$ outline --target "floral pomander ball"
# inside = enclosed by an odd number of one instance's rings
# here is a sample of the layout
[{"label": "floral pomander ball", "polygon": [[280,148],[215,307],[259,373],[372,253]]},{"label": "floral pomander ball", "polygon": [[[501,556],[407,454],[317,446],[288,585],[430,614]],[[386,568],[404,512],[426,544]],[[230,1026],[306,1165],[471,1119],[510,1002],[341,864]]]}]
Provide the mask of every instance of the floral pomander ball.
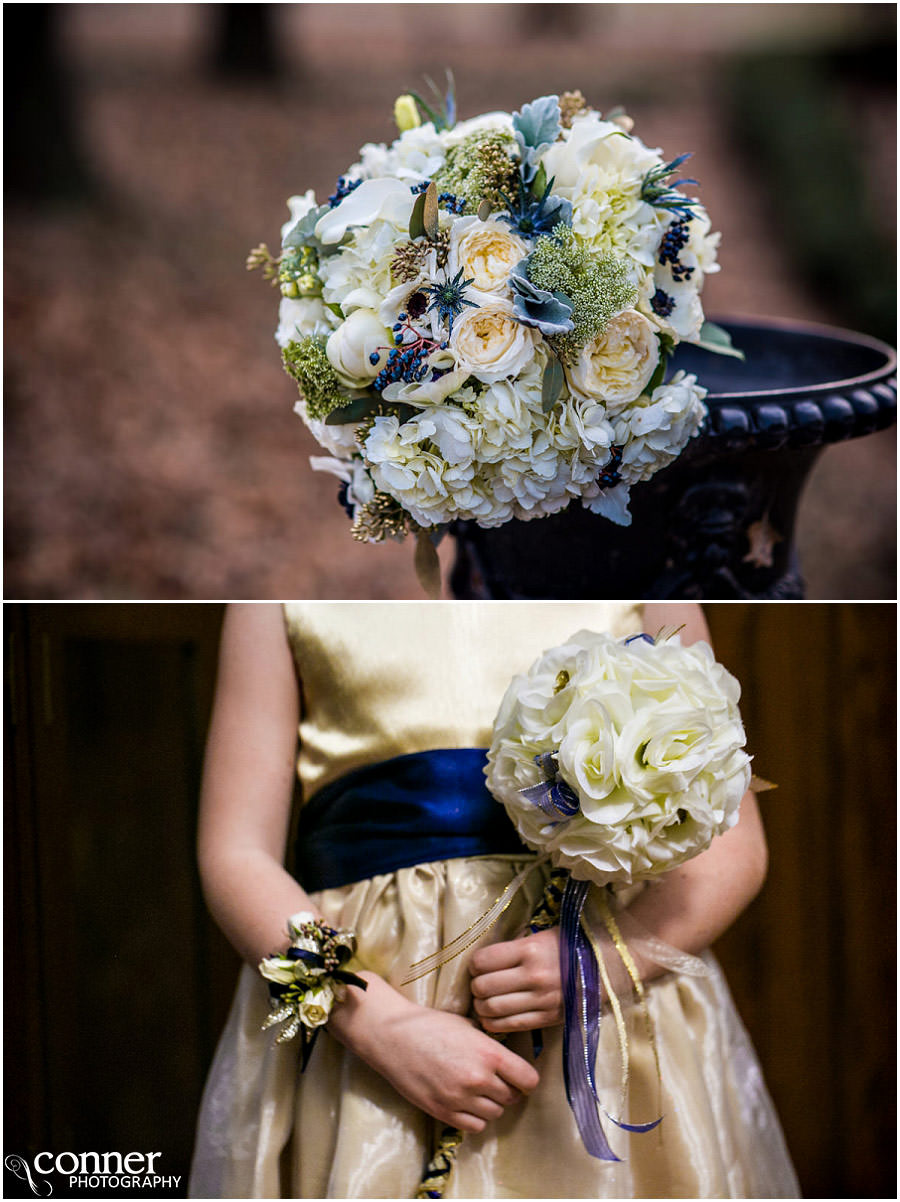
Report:
[{"label": "floral pomander ball", "polygon": [[568,868],[574,877],[601,885],[624,885],[665,872],[700,852],[737,821],[739,804],[751,781],[750,758],[744,751],[745,737],[738,706],[740,687],[703,641],[684,648],[677,637],[655,642],[644,635],[622,642],[609,635],[581,630],[566,643],[543,654],[526,673],[513,679],[501,703],[488,756],[487,781],[492,793],[504,805],[524,842],[550,855],[555,866]]}]

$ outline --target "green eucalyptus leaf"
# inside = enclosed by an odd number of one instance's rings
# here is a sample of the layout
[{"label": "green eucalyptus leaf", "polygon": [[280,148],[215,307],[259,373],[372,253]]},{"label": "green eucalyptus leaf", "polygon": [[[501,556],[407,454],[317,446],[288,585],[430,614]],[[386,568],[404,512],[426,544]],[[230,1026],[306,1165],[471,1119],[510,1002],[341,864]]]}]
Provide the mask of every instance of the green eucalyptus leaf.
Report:
[{"label": "green eucalyptus leaf", "polygon": [[345,405],[331,411],[324,420],[326,425],[339,425],[355,423],[365,419],[381,402],[380,398],[372,396],[363,396],[351,400]]},{"label": "green eucalyptus leaf", "polygon": [[701,327],[700,335],[694,344],[711,352],[733,357],[743,361],[746,357],[743,351],[733,346],[730,334],[726,330],[712,322],[706,320]]},{"label": "green eucalyptus leaf", "polygon": [[488,198],[484,198],[479,205],[477,212],[478,218],[482,221],[487,221],[492,211],[492,206],[491,202]]},{"label": "green eucalyptus leaf", "polygon": [[409,235],[411,240],[425,236],[426,232],[424,220],[425,202],[426,204],[425,193],[423,192],[418,195],[415,202],[410,219],[409,228]]},{"label": "green eucalyptus leaf", "polygon": [[542,381],[542,410],[545,414],[551,410],[562,393],[565,381],[565,375],[562,363],[556,356],[551,356],[545,368]]},{"label": "green eucalyptus leaf", "polygon": [[424,230],[429,240],[433,241],[437,238],[439,231],[439,221],[438,194],[436,186],[432,180],[428,186],[424,194],[423,219]]}]

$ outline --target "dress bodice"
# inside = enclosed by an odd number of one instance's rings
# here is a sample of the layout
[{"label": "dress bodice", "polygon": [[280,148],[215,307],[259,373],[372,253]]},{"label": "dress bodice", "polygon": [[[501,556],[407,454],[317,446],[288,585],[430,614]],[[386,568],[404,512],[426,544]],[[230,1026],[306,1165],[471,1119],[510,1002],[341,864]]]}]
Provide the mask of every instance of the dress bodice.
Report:
[{"label": "dress bodice", "polygon": [[539,654],[582,629],[603,630],[622,636],[641,630],[641,606],[603,602],[427,602],[295,602],[284,605],[287,630],[300,684],[302,704],[298,766],[304,801],[335,779],[363,765],[409,753],[440,748],[488,747],[496,711],[513,674],[526,671]]}]

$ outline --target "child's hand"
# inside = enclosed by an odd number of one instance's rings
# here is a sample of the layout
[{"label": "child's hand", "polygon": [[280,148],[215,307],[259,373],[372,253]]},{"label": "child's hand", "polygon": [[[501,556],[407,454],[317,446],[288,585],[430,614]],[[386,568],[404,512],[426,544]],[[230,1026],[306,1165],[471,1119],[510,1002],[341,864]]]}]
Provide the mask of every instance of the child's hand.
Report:
[{"label": "child's hand", "polygon": [[461,1016],[424,1007],[408,1001],[379,978],[364,973],[370,984],[367,992],[348,990],[349,1002],[335,1008],[329,1027],[333,1034],[364,1059],[414,1105],[443,1122],[470,1132],[479,1132],[508,1106],[536,1087],[539,1077],[533,1066]]},{"label": "child's hand", "polygon": [[477,950],[470,960],[471,984],[475,1010],[485,1030],[497,1034],[537,1029],[561,1023],[564,1019],[559,964],[558,927],[518,939],[486,946]]}]

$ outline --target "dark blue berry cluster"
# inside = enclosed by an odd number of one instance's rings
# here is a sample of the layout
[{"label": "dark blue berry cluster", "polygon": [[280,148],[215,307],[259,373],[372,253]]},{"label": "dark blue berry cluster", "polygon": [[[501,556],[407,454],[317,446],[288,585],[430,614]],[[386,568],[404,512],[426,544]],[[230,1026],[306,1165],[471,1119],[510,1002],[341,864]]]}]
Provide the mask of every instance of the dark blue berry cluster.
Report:
[{"label": "dark blue berry cluster", "polygon": [[624,447],[619,445],[613,445],[610,449],[610,458],[598,476],[598,484],[603,488],[611,488],[621,482],[621,476],[619,470],[622,460]]},{"label": "dark blue berry cluster", "polygon": [[669,226],[661,242],[659,251],[658,260],[661,265],[670,265],[674,279],[680,281],[690,279],[695,268],[683,265],[680,261],[680,253],[689,240],[689,231],[688,224],[690,217],[674,220]]},{"label": "dark blue berry cluster", "polygon": [[657,288],[653,296],[650,301],[650,305],[653,310],[658,316],[665,317],[670,316],[675,307],[675,302],[673,298],[661,288]]},{"label": "dark blue berry cluster", "polygon": [[[443,192],[438,195],[438,204],[443,206],[448,211],[457,215],[461,215],[465,210],[467,202],[464,197],[458,197],[454,194],[449,192]],[[425,192],[432,181],[425,181],[416,185],[412,185],[410,189],[413,195],[417,195]]]},{"label": "dark blue berry cluster", "polygon": [[[447,342],[438,343],[421,335],[410,324],[408,314],[402,311],[392,329],[396,344],[389,352],[387,363],[374,379],[373,388],[380,393],[392,382],[418,382],[424,379],[430,369],[427,360],[429,355],[436,349],[447,349]],[[379,352],[375,351],[368,356],[373,366],[379,362]]]},{"label": "dark blue berry cluster", "polygon": [[362,183],[362,179],[349,180],[342,175],[337,181],[335,193],[328,197],[329,207],[334,208],[348,195],[358,187]]},{"label": "dark blue berry cluster", "polygon": [[449,212],[459,215],[463,213],[466,207],[467,202],[465,197],[459,197],[449,192],[439,193],[438,200],[439,205],[443,205]]}]

